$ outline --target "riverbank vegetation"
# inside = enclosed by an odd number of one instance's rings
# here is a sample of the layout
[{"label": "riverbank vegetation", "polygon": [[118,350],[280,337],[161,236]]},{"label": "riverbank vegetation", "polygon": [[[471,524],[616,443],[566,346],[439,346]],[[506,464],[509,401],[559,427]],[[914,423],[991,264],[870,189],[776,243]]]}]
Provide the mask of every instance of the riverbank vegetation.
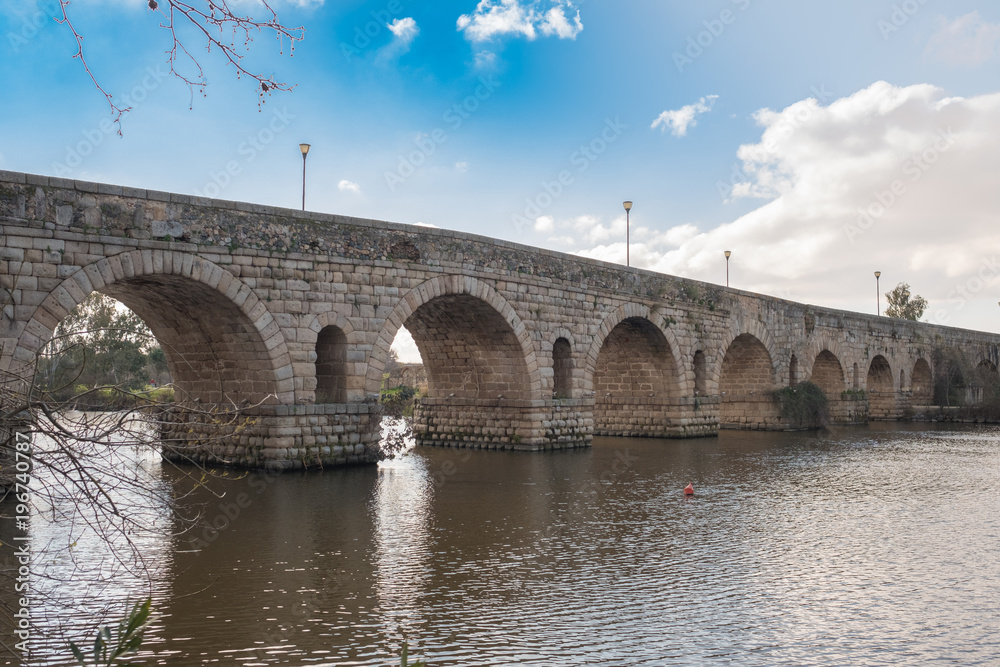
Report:
[{"label": "riverbank vegetation", "polygon": [[781,417],[793,428],[812,429],[826,427],[830,423],[829,403],[828,398],[820,387],[809,381],[799,383],[792,387],[784,387],[772,392],[772,398],[779,404]]}]

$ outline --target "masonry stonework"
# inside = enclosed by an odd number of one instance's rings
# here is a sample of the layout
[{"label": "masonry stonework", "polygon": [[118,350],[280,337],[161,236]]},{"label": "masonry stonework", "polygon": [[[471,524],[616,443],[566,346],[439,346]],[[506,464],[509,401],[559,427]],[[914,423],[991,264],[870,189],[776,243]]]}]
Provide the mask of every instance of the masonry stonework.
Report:
[{"label": "masonry stonework", "polygon": [[834,422],[863,423],[869,419],[896,419],[934,401],[935,365],[942,349],[961,356],[974,397],[974,374],[997,374],[999,338],[995,335],[826,309],[463,233],[0,171],[0,373],[7,388],[29,380],[35,361],[59,322],[94,290],[117,298],[144,319],[165,349],[179,404],[225,408],[236,419],[193,423],[178,411],[161,426],[172,457],[281,469],[374,462],[378,457],[379,407],[376,401],[392,342],[402,326],[411,331],[424,360],[429,388],[418,404],[415,430],[421,444],[548,451],[589,445],[595,434],[667,437],[708,436],[723,428],[786,429],[771,393],[776,388],[811,379],[829,396]]}]

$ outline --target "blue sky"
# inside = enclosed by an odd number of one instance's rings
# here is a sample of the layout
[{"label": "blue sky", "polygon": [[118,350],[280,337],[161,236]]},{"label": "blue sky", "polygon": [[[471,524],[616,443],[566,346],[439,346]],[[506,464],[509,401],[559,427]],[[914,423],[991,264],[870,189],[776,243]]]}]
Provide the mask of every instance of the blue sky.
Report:
[{"label": "blue sky", "polygon": [[[256,89],[188,32],[181,33],[209,80],[204,95],[170,76],[165,65],[171,37],[143,0],[77,0],[69,7],[95,75],[108,92],[133,100],[118,135],[109,131],[109,106],[75,59],[72,33],[54,21],[58,3],[0,0],[0,168],[292,207],[300,206],[301,142],[308,142],[308,209],[451,228],[624,263],[624,199],[632,199],[631,256],[633,265],[714,282],[725,282],[724,250],[730,248],[732,285],[806,302],[866,312],[875,310],[874,270],[882,271],[882,292],[904,280],[932,303],[927,321],[1000,331],[1000,231],[1000,178],[1000,5],[980,1],[846,0],[836,3],[749,0],[677,1],[458,0],[441,2],[300,0],[271,2],[284,24],[306,28],[292,58],[270,34],[257,35],[246,65],[297,87],[258,101]],[[257,16],[262,5],[248,0],[232,5]]]}]

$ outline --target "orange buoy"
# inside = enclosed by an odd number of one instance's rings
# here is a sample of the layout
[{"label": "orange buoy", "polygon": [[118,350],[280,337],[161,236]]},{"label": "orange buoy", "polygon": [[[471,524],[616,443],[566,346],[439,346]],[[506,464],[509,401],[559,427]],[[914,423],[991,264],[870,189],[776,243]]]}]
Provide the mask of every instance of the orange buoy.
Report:
[{"label": "orange buoy", "polygon": [[684,495],[694,495],[694,492],[693,483],[689,483],[683,490]]}]

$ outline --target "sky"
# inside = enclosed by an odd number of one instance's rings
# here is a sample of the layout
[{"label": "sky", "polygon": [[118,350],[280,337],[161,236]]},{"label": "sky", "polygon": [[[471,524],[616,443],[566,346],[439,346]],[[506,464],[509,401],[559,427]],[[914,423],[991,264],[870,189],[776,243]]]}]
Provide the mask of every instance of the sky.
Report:
[{"label": "sky", "polygon": [[[116,127],[108,103],[77,59],[73,33],[52,18],[61,14],[57,0],[0,2],[0,169],[299,208],[303,168],[298,143],[310,142],[306,178],[307,209],[464,231],[624,264],[626,255],[625,199],[634,202],[629,221],[631,265],[725,285],[727,249],[731,286],[811,304],[874,314],[880,292],[904,282],[929,301],[925,322],[1000,332],[1000,5],[982,0],[853,0],[825,3],[784,0],[631,0],[445,0],[429,3],[406,0],[270,0],[282,24],[305,31],[293,51],[267,31],[234,41],[246,69],[295,87],[259,98],[257,83],[236,73],[193,29],[179,25],[176,33],[204,73],[208,85],[194,88],[170,74],[166,0],[154,12],[144,0],[75,0],[68,8],[91,71],[103,88],[130,109]],[[232,8],[265,19],[266,9],[256,0],[230,0]],[[193,79],[196,65],[182,56],[177,70]]]}]

